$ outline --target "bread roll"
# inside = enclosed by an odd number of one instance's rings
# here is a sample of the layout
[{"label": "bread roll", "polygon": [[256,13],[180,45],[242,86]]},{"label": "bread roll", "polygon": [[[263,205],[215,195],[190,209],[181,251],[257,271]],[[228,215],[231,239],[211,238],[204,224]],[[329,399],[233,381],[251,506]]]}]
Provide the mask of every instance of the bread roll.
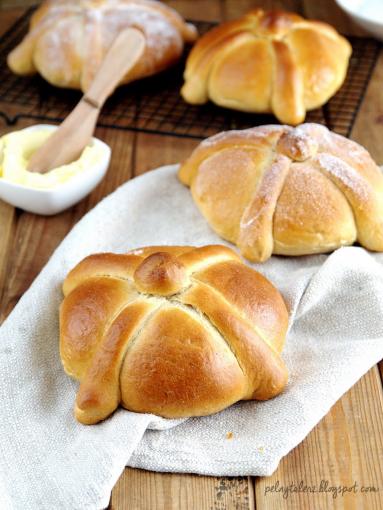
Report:
[{"label": "bread roll", "polygon": [[287,310],[281,295],[263,276],[242,263],[238,255],[228,248],[221,246],[188,247],[159,246],[143,248],[123,255],[107,253],[93,255],[80,262],[67,276],[63,287],[65,298],[60,309],[60,354],[65,371],[80,382],[75,407],[75,416],[82,424],[93,424],[108,417],[120,404],[130,411],[155,414],[169,418],[208,415],[221,410],[242,399],[269,399],[280,393],[287,383],[287,371],[280,355],[284,343],[288,322]]},{"label": "bread roll", "polygon": [[121,83],[128,83],[134,80],[155,74],[175,63],[182,54],[184,42],[193,42],[198,35],[194,26],[185,22],[176,11],[159,2],[151,0],[47,0],[39,7],[32,17],[29,32],[20,44],[8,55],[8,65],[15,74],[24,75],[39,73],[54,86],[81,89],[86,92],[109,48],[120,31],[132,26],[142,31],[146,39],[146,49],[139,61],[124,78]]},{"label": "bread roll", "polygon": [[263,126],[241,131],[231,131],[213,136],[200,144],[179,170],[179,179],[191,189],[192,195],[198,207],[214,230],[223,238],[237,245],[244,256],[250,260],[260,262],[267,260],[272,254],[287,255],[303,255],[329,252],[337,248],[357,242],[371,251],[383,251],[383,175],[365,149],[356,143],[332,132],[322,125],[304,124],[296,128],[276,125]]},{"label": "bread roll", "polygon": [[225,23],[207,33],[197,42],[189,56],[184,76],[185,82],[181,93],[186,101],[193,104],[203,104],[209,99],[221,106],[248,112],[274,113],[280,122],[295,125],[303,122],[307,111],[320,107],[330,99],[341,86],[345,78],[351,53],[351,47],[347,40],[339,35],[330,25],[318,21],[306,20],[293,13],[256,9],[239,19]]}]

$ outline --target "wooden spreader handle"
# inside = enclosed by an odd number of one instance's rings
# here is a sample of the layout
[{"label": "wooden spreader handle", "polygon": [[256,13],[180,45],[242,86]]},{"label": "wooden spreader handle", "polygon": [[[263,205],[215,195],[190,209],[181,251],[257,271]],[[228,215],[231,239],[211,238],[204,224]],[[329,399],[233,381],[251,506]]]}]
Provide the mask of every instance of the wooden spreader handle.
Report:
[{"label": "wooden spreader handle", "polygon": [[137,62],[144,52],[145,46],[145,39],[142,33],[134,28],[128,28],[118,35],[106,55],[93,81],[88,90],[72,112],[68,116],[59,127],[33,155],[28,163],[28,171],[44,173],[52,169],[72,162],[77,159],[92,137],[100,111],[106,100],[113,92],[122,79]]}]

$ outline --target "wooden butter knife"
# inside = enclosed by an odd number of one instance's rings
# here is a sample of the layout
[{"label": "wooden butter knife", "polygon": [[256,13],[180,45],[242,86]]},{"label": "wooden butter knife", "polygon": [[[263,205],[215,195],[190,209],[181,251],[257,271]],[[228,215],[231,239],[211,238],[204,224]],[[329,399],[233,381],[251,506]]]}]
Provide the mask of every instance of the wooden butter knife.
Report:
[{"label": "wooden butter knife", "polygon": [[80,155],[92,138],[100,111],[107,98],[111,95],[121,80],[137,62],[144,52],[145,46],[145,39],[142,32],[134,28],[128,28],[121,32],[116,38],[106,55],[91,85],[78,104],[58,128],[38,150],[33,154],[28,163],[27,168],[30,172],[45,173],[52,169],[75,161]]}]

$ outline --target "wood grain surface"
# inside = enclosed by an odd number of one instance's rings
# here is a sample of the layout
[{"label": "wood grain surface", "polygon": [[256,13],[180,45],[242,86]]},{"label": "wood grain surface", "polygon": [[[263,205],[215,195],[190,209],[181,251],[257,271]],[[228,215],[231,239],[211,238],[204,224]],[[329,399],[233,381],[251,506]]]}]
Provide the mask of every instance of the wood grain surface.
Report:
[{"label": "wood grain surface", "polygon": [[[183,474],[162,474],[133,469],[125,469],[111,495],[110,508],[114,510],[217,510],[282,509],[313,510],[330,509],[381,510],[383,506],[383,401],[382,382],[378,367],[374,367],[349,391],[336,404],[300,445],[287,455],[272,476],[261,478],[242,477],[222,478]],[[66,212],[50,218],[45,218],[19,211],[0,201],[0,321],[7,316],[47,261],[54,250],[76,222],[91,208],[126,180],[162,165],[182,161],[198,143],[193,140],[99,128],[95,134],[112,146],[113,153],[112,162],[106,178],[86,199]],[[335,5],[334,0],[168,0],[167,3],[189,18],[212,20],[232,19],[254,6],[273,7],[289,9],[329,22],[345,33],[361,33]],[[352,138],[365,145],[378,162],[383,164],[383,51],[375,69],[352,131]],[[25,0],[1,0],[0,7],[9,8],[0,12],[0,34],[5,31],[22,12],[18,6],[32,3]],[[336,487],[346,487],[351,491],[342,496],[333,497]],[[10,129],[0,118],[0,134]],[[19,121],[17,129],[28,125],[28,121]]]}]

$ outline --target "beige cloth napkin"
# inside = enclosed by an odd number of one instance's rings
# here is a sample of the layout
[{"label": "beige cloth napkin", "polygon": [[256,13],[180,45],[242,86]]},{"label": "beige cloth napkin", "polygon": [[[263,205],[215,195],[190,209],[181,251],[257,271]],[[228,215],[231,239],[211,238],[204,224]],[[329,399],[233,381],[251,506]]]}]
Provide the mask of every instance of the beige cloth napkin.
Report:
[{"label": "beige cloth napkin", "polygon": [[[68,270],[89,253],[104,251],[124,252],[136,247],[154,244],[190,244],[199,245],[222,242],[211,230],[194,205],[188,190],[176,180],[176,166],[169,166],[130,181],[100,203],[74,227],[0,329],[0,508],[6,510],[99,509],[107,506],[111,490],[126,464],[154,470],[205,473],[213,475],[270,475],[276,468],[281,458],[300,442],[342,394],[350,388],[368,369],[383,357],[383,257],[355,247],[341,249],[330,256],[291,258],[274,257],[257,268],[275,283],[283,293],[291,313],[290,328],[283,356],[291,375],[287,390],[272,401],[239,403],[222,412],[210,417],[174,421],[119,410],[109,419],[95,426],[82,426],[74,420],[72,412],[77,386],[62,370],[58,349],[58,308],[62,299],[61,284]],[[230,441],[226,436],[229,431],[234,435]]]}]

